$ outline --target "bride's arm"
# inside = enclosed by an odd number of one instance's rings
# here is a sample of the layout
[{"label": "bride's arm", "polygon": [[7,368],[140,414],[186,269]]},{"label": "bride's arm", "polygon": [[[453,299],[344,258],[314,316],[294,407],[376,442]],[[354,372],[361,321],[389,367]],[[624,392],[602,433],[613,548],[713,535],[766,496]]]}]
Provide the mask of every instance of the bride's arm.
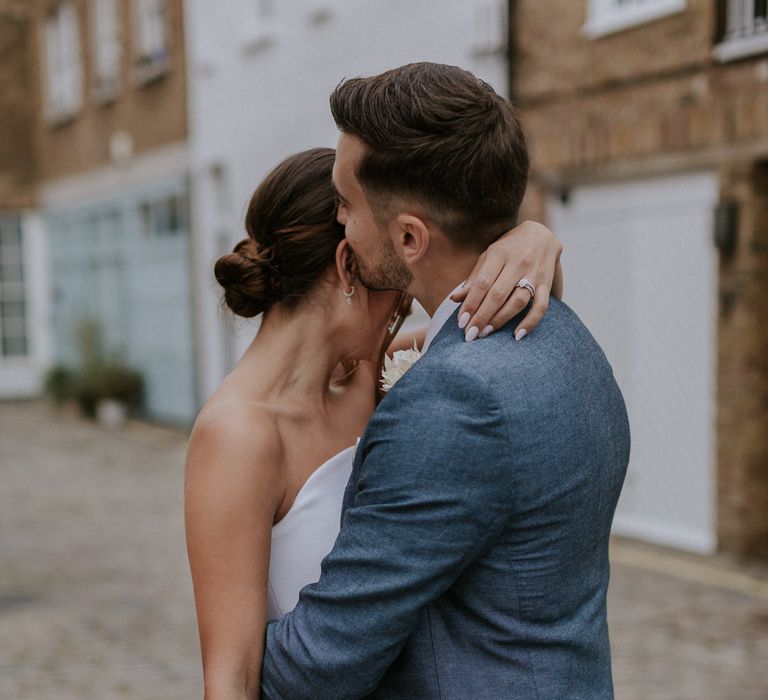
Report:
[{"label": "bride's arm", "polygon": [[199,418],[193,431],[187,455],[185,486],[185,518],[188,553],[194,588],[205,682],[205,700],[241,700],[258,698],[266,619],[266,597],[272,523],[282,498],[282,482],[279,476],[280,444],[276,433],[263,418],[252,421],[239,403],[220,405]]}]

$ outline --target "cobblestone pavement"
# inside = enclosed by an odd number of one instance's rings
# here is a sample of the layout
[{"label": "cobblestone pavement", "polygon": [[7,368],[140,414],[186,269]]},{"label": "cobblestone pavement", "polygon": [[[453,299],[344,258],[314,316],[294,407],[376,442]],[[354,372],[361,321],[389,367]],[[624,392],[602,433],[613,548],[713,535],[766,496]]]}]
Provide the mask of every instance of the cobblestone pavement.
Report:
[{"label": "cobblestone pavement", "polygon": [[[183,433],[135,423],[116,433],[75,418],[57,415],[42,403],[0,403],[0,700],[186,700],[202,697],[199,655],[183,535],[182,489],[185,437]],[[613,548],[613,576],[609,603],[617,699],[622,700],[768,700],[768,578],[764,569],[747,571],[721,559],[706,559],[618,541]]]}]

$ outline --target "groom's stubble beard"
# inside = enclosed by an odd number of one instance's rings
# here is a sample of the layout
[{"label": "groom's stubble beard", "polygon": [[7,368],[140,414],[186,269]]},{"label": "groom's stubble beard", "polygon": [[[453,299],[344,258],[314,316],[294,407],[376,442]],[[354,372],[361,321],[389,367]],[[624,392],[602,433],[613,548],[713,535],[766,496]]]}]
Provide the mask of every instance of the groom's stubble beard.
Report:
[{"label": "groom's stubble beard", "polygon": [[370,290],[383,291],[387,290],[408,291],[413,281],[413,274],[397,254],[393,243],[387,234],[381,233],[383,240],[381,251],[381,258],[373,265],[368,265],[358,258],[359,272],[360,278],[364,286]]}]

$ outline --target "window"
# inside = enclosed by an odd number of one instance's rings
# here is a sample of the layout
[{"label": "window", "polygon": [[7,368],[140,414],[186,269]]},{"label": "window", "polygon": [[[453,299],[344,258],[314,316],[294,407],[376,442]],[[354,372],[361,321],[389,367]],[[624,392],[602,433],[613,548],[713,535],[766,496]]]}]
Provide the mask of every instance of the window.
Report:
[{"label": "window", "polygon": [[26,297],[24,288],[21,221],[18,217],[1,217],[0,222],[0,358],[23,357],[28,354],[28,344],[26,314]]},{"label": "window", "polygon": [[583,31],[587,36],[596,37],[630,28],[669,15],[683,11],[686,6],[686,0],[588,0],[588,19]]},{"label": "window", "polygon": [[760,53],[768,52],[768,0],[720,0],[719,7],[720,33],[720,42],[714,51],[716,58],[722,61],[733,60]]},{"label": "window", "polygon": [[166,0],[134,0],[135,16],[135,35],[137,67],[136,73],[139,83],[147,83],[166,73],[169,65],[168,26],[168,4]]},{"label": "window", "polygon": [[55,123],[67,120],[76,114],[82,105],[82,68],[80,50],[78,15],[74,2],[62,2],[54,7],[46,16],[44,28],[45,62],[46,70],[46,115],[49,121]]},{"label": "window", "polygon": [[243,24],[243,43],[245,51],[249,53],[258,53],[274,45],[276,40],[277,26],[276,0],[250,0]]},{"label": "window", "polygon": [[175,237],[181,235],[185,235],[187,231],[187,209],[188,205],[186,197],[182,195],[171,195],[167,197],[145,202],[140,206],[142,226],[146,239],[159,239]]},{"label": "window", "polygon": [[97,101],[106,102],[114,99],[118,92],[119,87],[121,52],[117,0],[91,0],[92,49],[94,64],[94,90]]}]

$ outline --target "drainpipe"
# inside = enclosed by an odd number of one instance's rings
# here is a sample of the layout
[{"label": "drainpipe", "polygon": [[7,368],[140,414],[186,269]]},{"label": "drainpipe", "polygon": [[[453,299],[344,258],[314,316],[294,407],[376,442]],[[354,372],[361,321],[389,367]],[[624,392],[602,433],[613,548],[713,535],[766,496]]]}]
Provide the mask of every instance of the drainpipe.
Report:
[{"label": "drainpipe", "polygon": [[508,0],[508,32],[506,56],[508,79],[508,94],[511,101],[517,106],[517,57],[518,53],[517,48],[518,24],[518,0]]}]

